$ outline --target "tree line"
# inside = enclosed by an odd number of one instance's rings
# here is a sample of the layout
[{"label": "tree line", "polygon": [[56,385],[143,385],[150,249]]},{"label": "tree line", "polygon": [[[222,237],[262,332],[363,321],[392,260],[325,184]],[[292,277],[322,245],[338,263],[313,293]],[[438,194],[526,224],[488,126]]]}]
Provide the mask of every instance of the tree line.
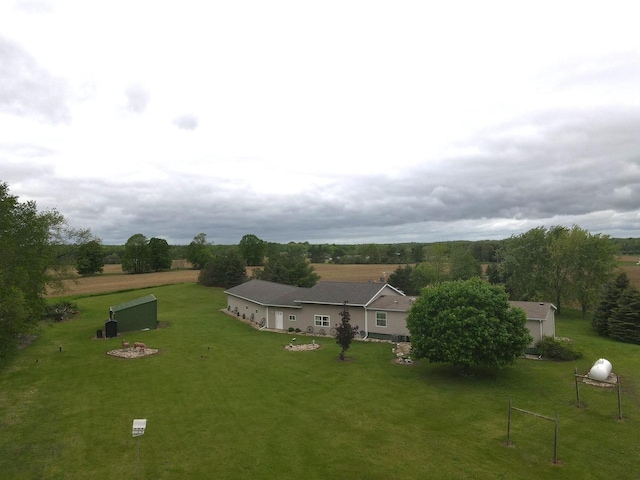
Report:
[{"label": "tree line", "polygon": [[[63,216],[55,210],[38,211],[35,201],[22,202],[10,193],[7,183],[0,184],[0,359],[13,349],[20,336],[35,326],[44,313],[46,289],[59,287],[74,267],[82,276],[101,272],[105,263],[120,262],[125,272],[133,273],[170,269],[172,259],[185,258],[196,268],[201,270],[200,283],[228,288],[246,280],[246,266],[252,266],[255,278],[302,286],[313,286],[319,279],[312,266],[314,262],[403,264],[389,278],[390,283],[410,294],[417,294],[426,286],[449,280],[465,280],[483,276],[480,263],[490,263],[485,274],[490,283],[503,284],[511,299],[554,301],[558,309],[567,304],[579,304],[584,316],[597,305],[602,289],[611,279],[620,242],[603,235],[594,235],[578,227],[540,227],[501,241],[344,245],[332,244],[312,245],[307,242],[282,244],[264,241],[253,234],[244,235],[237,245],[213,245],[202,232],[188,245],[170,245],[162,238],[148,238],[142,233],[132,235],[123,246],[106,246],[87,229],[76,229],[69,226]],[[640,308],[632,292],[627,292],[621,305],[627,310]],[[627,254],[635,249],[633,239],[625,239],[622,244]]]}]

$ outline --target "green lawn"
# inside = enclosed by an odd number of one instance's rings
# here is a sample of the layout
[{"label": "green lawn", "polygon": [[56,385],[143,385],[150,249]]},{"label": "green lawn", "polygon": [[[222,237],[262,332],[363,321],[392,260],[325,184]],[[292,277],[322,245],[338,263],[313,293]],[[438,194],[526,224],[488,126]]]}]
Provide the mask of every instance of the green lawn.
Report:
[{"label": "green lawn", "polygon": [[[507,369],[476,371],[473,377],[457,377],[448,366],[427,364],[407,367],[394,364],[390,343],[355,343],[348,354],[354,361],[342,364],[335,361],[340,348],[330,339],[318,339],[323,348],[312,352],[290,352],[283,349],[290,336],[258,331],[218,311],[226,305],[222,290],[184,284],[76,299],[82,315],[65,323],[44,326],[37,340],[0,372],[0,477],[11,479],[80,479],[135,478],[137,439],[130,437],[133,418],[148,418],[147,432],[140,440],[140,478],[211,479],[303,478],[308,479],[562,479],[638,478],[640,399],[637,376],[640,371],[640,346],[613,342],[593,335],[588,323],[573,315],[558,319],[557,334],[574,338],[585,353],[584,360],[566,363],[524,360]],[[96,330],[103,327],[109,307],[151,293],[157,297],[160,320],[169,324],[166,328],[126,335],[128,341],[141,341],[162,351],[159,355],[133,360],[108,357],[104,352],[120,346],[120,339],[94,340]],[[575,407],[574,367],[584,374],[599,357],[607,357],[622,380],[624,421],[617,421],[617,393],[586,386],[580,387],[584,408]],[[510,447],[505,446],[509,398],[516,407],[560,419],[559,465],[553,465],[553,423],[514,412]],[[311,342],[311,338],[298,335],[297,343]]]}]

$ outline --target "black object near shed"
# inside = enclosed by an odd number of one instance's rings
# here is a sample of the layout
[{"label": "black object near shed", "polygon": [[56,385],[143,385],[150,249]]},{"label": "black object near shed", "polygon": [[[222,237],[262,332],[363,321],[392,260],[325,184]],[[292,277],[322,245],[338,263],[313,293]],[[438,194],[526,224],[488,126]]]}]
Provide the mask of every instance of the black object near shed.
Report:
[{"label": "black object near shed", "polygon": [[118,325],[116,320],[112,318],[111,318],[105,322],[105,327],[104,329],[106,338],[112,338],[117,337],[118,333]]}]

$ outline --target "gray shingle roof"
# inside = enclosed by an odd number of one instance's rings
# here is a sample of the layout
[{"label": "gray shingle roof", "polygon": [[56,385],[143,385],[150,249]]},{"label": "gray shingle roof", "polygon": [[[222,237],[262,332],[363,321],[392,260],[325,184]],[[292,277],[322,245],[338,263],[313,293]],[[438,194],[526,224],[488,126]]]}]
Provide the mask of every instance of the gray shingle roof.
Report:
[{"label": "gray shingle roof", "polygon": [[365,305],[384,288],[385,284],[367,283],[337,282],[319,282],[314,286],[310,288],[297,287],[255,279],[229,289],[225,293],[264,305],[297,306],[301,303],[316,303],[342,305],[346,301],[351,305]]},{"label": "gray shingle roof", "polygon": [[295,306],[294,299],[301,287],[299,287],[254,279],[234,287],[226,291],[227,294],[249,300],[262,305],[288,305]]},{"label": "gray shingle roof", "polygon": [[556,309],[556,308],[553,304],[545,302],[512,301],[508,302],[514,307],[518,307],[523,309],[526,313],[527,319],[540,320],[544,320],[546,319],[551,308]]},{"label": "gray shingle roof", "polygon": [[388,311],[393,311],[408,312],[415,301],[416,297],[392,295],[384,295],[379,297],[369,305],[369,309],[383,310]]},{"label": "gray shingle roof", "polygon": [[301,295],[296,299],[302,303],[317,303],[342,305],[345,301],[350,305],[356,305],[360,306],[365,305],[370,302],[372,298],[384,288],[385,284],[367,283],[339,282],[319,282],[309,289],[299,292]]}]

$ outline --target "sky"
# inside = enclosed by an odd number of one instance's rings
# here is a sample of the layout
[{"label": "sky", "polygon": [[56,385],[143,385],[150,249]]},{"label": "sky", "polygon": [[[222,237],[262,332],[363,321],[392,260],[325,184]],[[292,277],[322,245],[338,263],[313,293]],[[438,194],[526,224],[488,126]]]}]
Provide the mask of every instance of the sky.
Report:
[{"label": "sky", "polygon": [[572,225],[614,237],[640,237],[640,4],[633,1],[482,1],[235,1],[7,0],[0,3],[0,178],[21,201],[36,201],[39,210],[57,209],[73,228],[87,228],[105,244],[123,244],[134,234],[163,238],[171,244],[187,244],[201,232],[214,244],[237,244],[246,233],[270,242],[351,243],[395,243],[508,238],[539,226]]}]

